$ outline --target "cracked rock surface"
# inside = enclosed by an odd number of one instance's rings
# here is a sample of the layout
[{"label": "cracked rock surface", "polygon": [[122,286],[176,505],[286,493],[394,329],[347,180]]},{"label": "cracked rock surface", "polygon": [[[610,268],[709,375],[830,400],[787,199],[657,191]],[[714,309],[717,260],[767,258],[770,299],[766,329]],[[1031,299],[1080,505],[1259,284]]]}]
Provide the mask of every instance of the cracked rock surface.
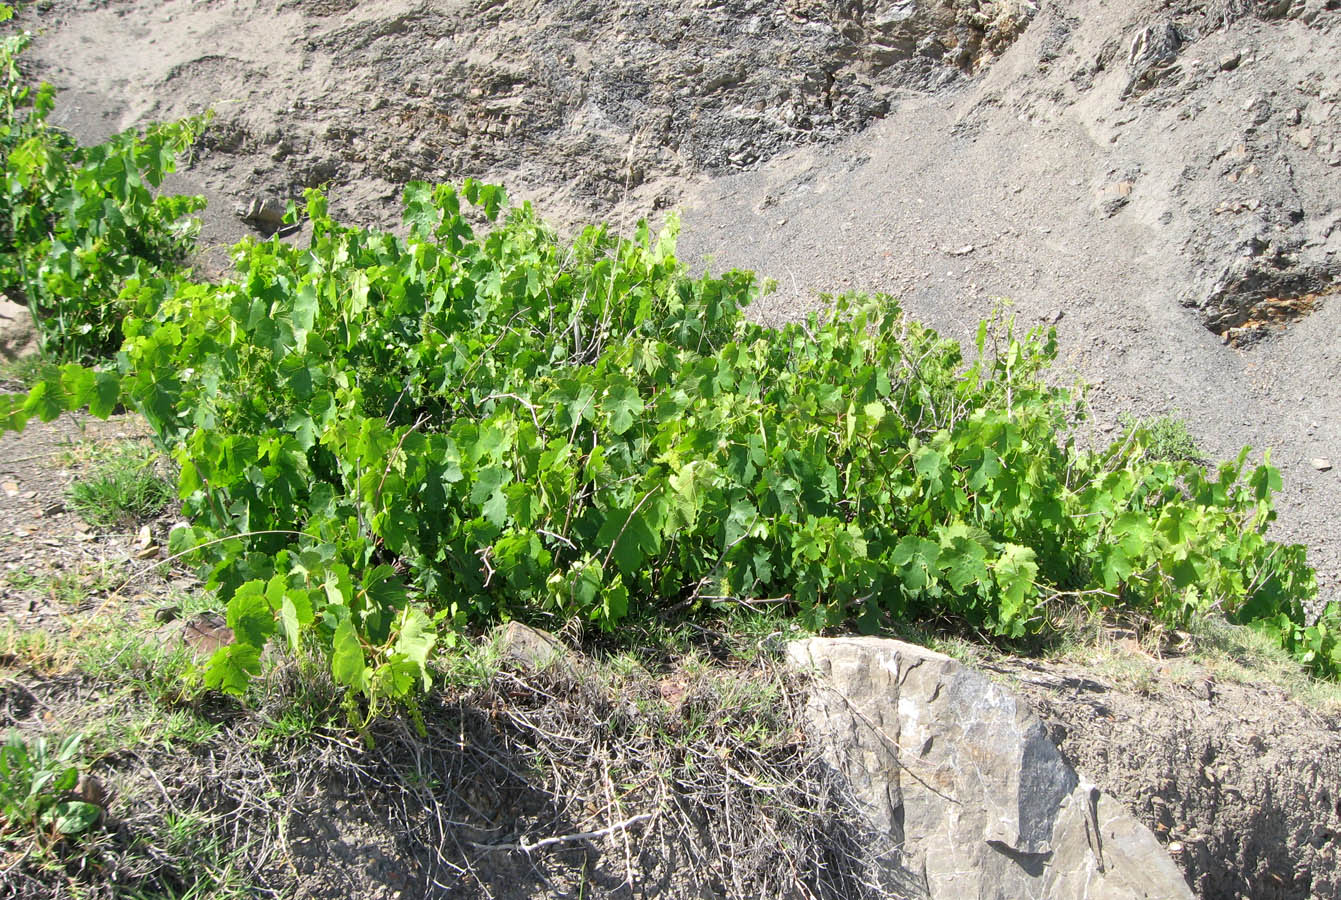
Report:
[{"label": "cracked rock surface", "polygon": [[815,673],[815,685],[805,711],[812,731],[822,742],[830,764],[848,778],[868,817],[889,843],[887,888],[895,897],[952,898],[1087,897],[1108,900],[1193,897],[1180,871],[1152,833],[1116,800],[1079,776],[1054,746],[1042,721],[1011,691],[944,655],[900,641],[875,638],[815,638],[790,644],[787,657],[794,666]]}]

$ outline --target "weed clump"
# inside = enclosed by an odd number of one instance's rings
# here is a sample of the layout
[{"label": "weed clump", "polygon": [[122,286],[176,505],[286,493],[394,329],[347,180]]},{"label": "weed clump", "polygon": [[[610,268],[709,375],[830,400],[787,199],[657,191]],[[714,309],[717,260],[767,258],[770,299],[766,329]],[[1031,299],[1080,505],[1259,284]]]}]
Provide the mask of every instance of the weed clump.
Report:
[{"label": "weed clump", "polygon": [[1174,463],[1187,462],[1200,464],[1205,462],[1205,457],[1188,428],[1185,420],[1179,416],[1168,414],[1140,419],[1131,413],[1121,413],[1118,422],[1126,432],[1140,434],[1147,459]]},{"label": "weed clump", "polygon": [[47,854],[61,841],[72,840],[92,828],[102,814],[102,809],[95,803],[81,797],[77,789],[81,779],[78,766],[81,735],[72,735],[53,747],[42,735],[29,741],[12,728],[7,739],[0,747],[0,848]]},{"label": "weed clump", "polygon": [[112,451],[95,462],[90,472],[79,477],[69,488],[67,494],[69,505],[89,525],[98,528],[127,527],[141,523],[161,513],[175,498],[176,492],[171,482],[160,472],[161,456],[144,446],[128,445]]}]

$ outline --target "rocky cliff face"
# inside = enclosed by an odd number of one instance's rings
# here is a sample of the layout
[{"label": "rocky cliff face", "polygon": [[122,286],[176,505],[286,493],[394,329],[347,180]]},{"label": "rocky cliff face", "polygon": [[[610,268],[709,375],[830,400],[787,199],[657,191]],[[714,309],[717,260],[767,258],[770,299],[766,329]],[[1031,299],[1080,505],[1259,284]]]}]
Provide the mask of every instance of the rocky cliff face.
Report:
[{"label": "rocky cliff face", "polygon": [[82,56],[125,61],[125,38],[147,19],[166,55],[144,71],[153,102],[129,104],[118,126],[149,116],[176,116],[214,104],[218,117],[207,146],[225,158],[268,157],[273,164],[252,185],[288,193],[304,185],[377,183],[394,192],[409,178],[457,178],[467,174],[499,173],[565,191],[588,210],[607,208],[648,180],[746,168],[795,145],[827,141],[859,131],[888,112],[898,89],[935,90],[983,68],[1017,37],[1034,13],[1033,4],[1019,0],[912,2],[709,0],[666,4],[644,0],[354,3],[343,0],[293,0],[186,12],[173,3],[85,4],[67,18],[92,44],[57,66],[73,74]]},{"label": "rocky cliff face", "polygon": [[[438,178],[499,168],[521,170],[536,184],[568,185],[577,197],[597,205],[616,202],[649,179],[750,167],[788,147],[849,135],[888,113],[893,91],[906,87],[933,89],[984,66],[1016,37],[1032,16],[1033,5],[1017,2],[847,2],[727,0],[669,4],[632,0],[594,2],[366,5],[306,44],[304,52],[329,61],[341,95],[324,97],[319,110],[322,128],[294,143],[294,153],[326,153],[335,167],[362,167],[394,184],[429,173]],[[265,140],[265,132],[241,123],[234,141]],[[298,3],[308,13],[331,8],[325,4]]]},{"label": "rocky cliff face", "polygon": [[1240,341],[1310,311],[1340,272],[1341,212],[1323,186],[1341,166],[1341,75],[1327,61],[1341,53],[1333,0],[1223,0],[1207,3],[1062,4],[1016,0],[730,0],[554,2],[352,2],[329,0],[194,5],[123,0],[50,11],[46,19],[79,34],[74,53],[50,53],[51,75],[92,88],[90,103],[114,108],[103,127],[215,108],[218,115],[203,163],[222,192],[287,194],[326,183],[364,218],[378,219],[406,180],[486,175],[569,201],[572,215],[603,212],[632,197],[640,210],[676,204],[687,179],[752,168],[794,147],[832,142],[899,114],[910,97],[973,97],[959,109],[956,130],[965,135],[1075,123],[1104,151],[1085,183],[1096,226],[1117,215],[1151,224],[1186,257],[1177,294],[1213,331]]},{"label": "rocky cliff face", "polygon": [[1341,53],[1334,3],[1314,2],[1241,2],[1165,5],[1159,10],[1133,8],[1105,21],[1050,5],[1039,18],[1032,42],[1002,72],[993,72],[962,127],[982,127],[985,109],[1005,104],[1030,122],[1074,119],[1103,151],[1089,184],[1096,221],[1119,215],[1150,224],[1180,250],[1187,264],[1178,295],[1216,333],[1241,342],[1261,335],[1264,328],[1305,315],[1341,272],[1341,208],[1325,185],[1341,176],[1341,70],[1325,62]]}]

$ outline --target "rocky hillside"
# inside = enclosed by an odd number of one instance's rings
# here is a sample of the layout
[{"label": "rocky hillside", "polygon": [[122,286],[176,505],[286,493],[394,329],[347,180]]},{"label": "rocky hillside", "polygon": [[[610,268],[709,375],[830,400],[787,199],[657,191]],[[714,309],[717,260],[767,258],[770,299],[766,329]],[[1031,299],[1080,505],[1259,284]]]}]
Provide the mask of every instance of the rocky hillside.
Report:
[{"label": "rocky hillside", "polygon": [[[41,35],[29,62],[62,90],[58,121],[82,138],[212,108],[216,124],[177,186],[210,196],[206,236],[217,252],[252,227],[232,211],[327,184],[340,214],[355,222],[390,222],[404,180],[488,177],[556,212],[564,223],[681,211],[686,257],[774,277],[780,286],[753,309],[762,321],[790,320],[823,303],[822,292],[886,290],[949,336],[964,337],[1006,296],[1023,324],[1056,326],[1068,377],[1091,383],[1094,438],[1113,432],[1123,412],[1184,417],[1207,458],[1269,447],[1284,475],[1279,536],[1308,544],[1325,599],[1341,599],[1341,379],[1341,65],[1341,4],[1334,0],[1072,0],[893,0],[765,3],[746,0],[539,2],[532,0],[207,0],[75,0],[29,8],[26,24]],[[1145,700],[1079,700],[1089,674],[1022,675],[1070,762],[1126,804],[1167,843],[1201,896],[1333,896],[1338,760],[1331,719],[1239,715],[1238,703],[1269,707],[1275,694],[1222,690],[1199,676],[1177,687],[1135,691]],[[1289,767],[1277,746],[1307,726],[1305,765]]]},{"label": "rocky hillside", "polygon": [[[110,107],[113,127],[214,107],[220,116],[208,146],[225,157],[268,158],[245,186],[283,192],[324,183],[370,185],[395,193],[408,178],[446,178],[489,172],[569,195],[586,210],[602,210],[650,180],[745,169],[798,144],[833,141],[888,115],[900,89],[934,90],[984,67],[1016,38],[1034,12],[1028,3],[879,4],[741,0],[671,4],[645,2],[357,3],[340,0],[292,0],[273,4],[208,4],[204,11],[178,4],[90,3],[68,13],[49,12],[55,26],[80,35],[72,56],[62,50],[60,71],[73,83],[107,92],[92,102]],[[93,85],[89,62],[106,68]],[[159,53],[141,53],[137,44],[153,43]],[[153,91],[124,93],[117,84]]]}]

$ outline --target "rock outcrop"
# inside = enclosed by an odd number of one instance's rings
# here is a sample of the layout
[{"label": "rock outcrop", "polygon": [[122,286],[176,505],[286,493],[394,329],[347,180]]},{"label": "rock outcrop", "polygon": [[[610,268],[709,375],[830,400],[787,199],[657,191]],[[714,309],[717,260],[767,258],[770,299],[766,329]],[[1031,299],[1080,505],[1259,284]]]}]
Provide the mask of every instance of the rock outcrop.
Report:
[{"label": "rock outcrop", "polygon": [[1193,897],[1179,870],[1152,833],[1109,796],[1079,777],[1061,756],[1038,717],[1009,690],[944,655],[899,641],[873,638],[813,639],[790,644],[787,657],[794,666],[814,671],[817,680],[806,710],[810,730],[823,743],[828,763],[845,775],[871,823],[890,841],[885,887],[895,895],[956,900],[1035,897],[1120,899]]},{"label": "rock outcrop", "polygon": [[[591,0],[536,3],[526,0],[433,4],[396,0],[358,4],[341,0],[304,0],[193,11],[188,18],[160,14],[158,2],[118,0],[97,10],[53,10],[42,26],[61,28],[71,19],[86,36],[49,74],[58,82],[88,60],[99,59],[106,96],[84,95],[84,106],[126,106],[105,116],[105,131],[144,119],[183,116],[225,97],[202,148],[205,165],[244,171],[250,193],[297,196],[303,186],[362,184],[362,203],[397,196],[404,181],[486,174],[558,190],[589,211],[608,208],[646,181],[747,168],[797,145],[828,141],[859,131],[888,113],[895,93],[950,85],[987,66],[1021,34],[1037,9],[1031,0],[880,0],[873,2],[725,0],[664,3],[651,0]],[[128,80],[150,85],[152,106],[113,97]],[[147,32],[128,22],[154,21],[152,53],[138,53]]]}]

